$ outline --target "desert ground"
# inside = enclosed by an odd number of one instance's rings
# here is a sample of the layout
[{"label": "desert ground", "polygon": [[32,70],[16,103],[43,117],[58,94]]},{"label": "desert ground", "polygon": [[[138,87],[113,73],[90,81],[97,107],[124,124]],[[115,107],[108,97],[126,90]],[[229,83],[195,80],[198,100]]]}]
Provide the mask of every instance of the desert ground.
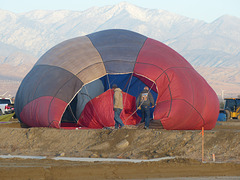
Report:
[{"label": "desert ground", "polygon": [[[17,118],[8,123],[0,123],[0,179],[15,179],[19,180],[26,179],[54,179],[59,179],[63,180],[68,179],[149,179],[197,179],[201,178],[206,179],[240,179],[240,121],[224,122],[218,122],[213,130],[204,131],[204,155],[202,160],[202,148],[203,140],[201,131],[197,130],[193,131],[170,131],[162,129],[150,129],[146,130],[139,127],[130,126],[125,129],[113,130],[115,129],[84,129],[72,130],[45,128],[21,128]],[[76,161],[80,158],[88,158],[94,161]],[[142,160],[142,162],[129,162],[120,160]],[[41,159],[26,158],[25,157],[36,156]],[[75,158],[75,160],[63,159],[68,157]],[[105,159],[113,161],[100,161]],[[158,161],[152,161],[158,159]]]}]

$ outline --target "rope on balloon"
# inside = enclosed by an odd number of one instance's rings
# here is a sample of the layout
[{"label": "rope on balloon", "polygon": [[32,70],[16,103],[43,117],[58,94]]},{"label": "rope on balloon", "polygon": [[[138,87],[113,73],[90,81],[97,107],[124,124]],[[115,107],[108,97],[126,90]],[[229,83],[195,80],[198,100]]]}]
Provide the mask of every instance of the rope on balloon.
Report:
[{"label": "rope on balloon", "polygon": [[[141,101],[140,105],[138,106],[137,107],[135,111],[129,116],[127,117],[125,121],[126,121],[136,113],[139,108],[140,107],[141,107],[144,101]],[[153,88],[154,84],[153,82],[152,85],[149,89],[147,93],[147,96],[149,94],[151,89]]]}]

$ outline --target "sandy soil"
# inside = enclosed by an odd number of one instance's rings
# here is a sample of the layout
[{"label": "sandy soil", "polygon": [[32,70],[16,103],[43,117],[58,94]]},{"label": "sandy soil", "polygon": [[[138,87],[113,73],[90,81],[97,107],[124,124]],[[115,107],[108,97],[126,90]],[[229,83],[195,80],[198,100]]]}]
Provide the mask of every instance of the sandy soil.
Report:
[{"label": "sandy soil", "polygon": [[[26,159],[4,159],[0,158],[0,179],[135,179],[177,177],[232,176],[240,176],[240,122],[225,122],[217,123],[216,127],[210,131],[205,131],[204,136],[204,161],[202,164],[202,136],[199,131],[172,131],[152,129],[147,130],[130,127],[128,129],[112,130],[65,130],[46,128],[21,128],[18,122],[15,120],[9,124],[0,124],[0,155],[48,156],[43,160]],[[112,158],[127,159],[151,159],[163,157],[176,157],[175,159],[156,162],[128,163],[116,162],[79,162],[56,160],[50,159],[57,156],[68,157]],[[216,161],[212,162],[214,153]]]}]

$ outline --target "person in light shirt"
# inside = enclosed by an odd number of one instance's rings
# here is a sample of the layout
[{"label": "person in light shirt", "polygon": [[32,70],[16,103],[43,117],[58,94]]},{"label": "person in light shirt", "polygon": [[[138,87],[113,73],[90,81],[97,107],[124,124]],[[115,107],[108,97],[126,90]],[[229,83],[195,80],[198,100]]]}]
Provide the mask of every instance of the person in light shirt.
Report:
[{"label": "person in light shirt", "polygon": [[124,126],[124,124],[121,118],[120,119],[120,115],[123,109],[123,101],[122,90],[115,84],[113,84],[112,88],[114,91],[113,105],[115,106],[113,108],[114,112],[115,128],[116,129],[118,129],[120,125],[120,128],[125,127]]}]

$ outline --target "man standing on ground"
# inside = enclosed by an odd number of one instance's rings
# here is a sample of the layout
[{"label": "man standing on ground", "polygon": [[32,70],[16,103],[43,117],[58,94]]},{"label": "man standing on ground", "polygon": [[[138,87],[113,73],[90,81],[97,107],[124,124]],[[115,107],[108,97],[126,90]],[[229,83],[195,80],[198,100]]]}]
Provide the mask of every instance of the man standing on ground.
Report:
[{"label": "man standing on ground", "polygon": [[145,122],[145,126],[144,127],[145,129],[149,129],[150,117],[150,104],[151,104],[153,108],[154,106],[154,100],[152,94],[149,92],[149,88],[146,86],[145,85],[144,89],[139,95],[137,99],[136,104],[138,109],[141,109],[142,117],[142,121],[140,122]]},{"label": "man standing on ground", "polygon": [[116,84],[113,84],[112,88],[114,91],[114,95],[113,102],[114,106],[113,108],[114,112],[115,128],[116,129],[118,129],[120,124],[120,128],[122,128],[124,125],[120,117],[120,115],[123,109],[123,103],[122,90],[119,88],[118,88]]}]

